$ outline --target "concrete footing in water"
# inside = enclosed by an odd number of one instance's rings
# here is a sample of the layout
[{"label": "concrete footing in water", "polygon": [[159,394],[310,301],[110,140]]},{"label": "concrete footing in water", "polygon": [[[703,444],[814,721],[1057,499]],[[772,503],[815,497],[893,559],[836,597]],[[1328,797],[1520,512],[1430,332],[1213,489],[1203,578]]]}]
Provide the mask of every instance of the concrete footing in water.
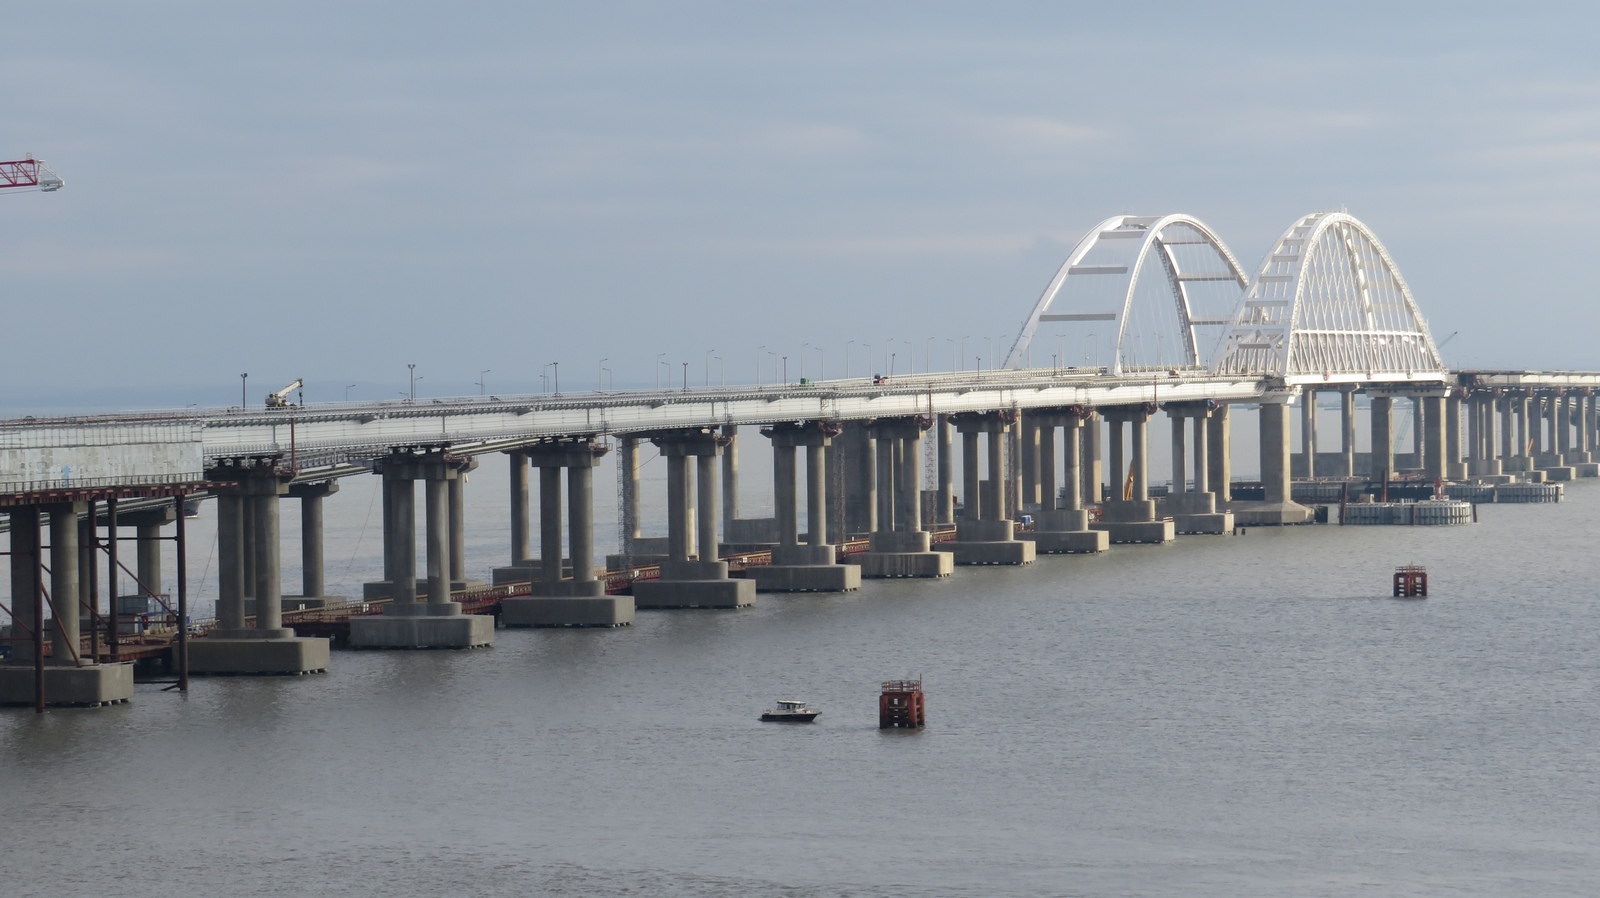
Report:
[{"label": "concrete footing in water", "polygon": [[931,535],[924,531],[880,532],[871,535],[871,551],[850,557],[847,562],[860,566],[862,577],[870,579],[891,578],[938,578],[952,576],[954,567],[954,555],[949,551],[931,551]]},{"label": "concrete footing in water", "polygon": [[460,603],[451,602],[440,604],[416,603],[390,604],[381,615],[352,618],[350,622],[350,648],[387,648],[394,649],[417,648],[464,649],[491,645],[494,640],[494,620],[490,616],[462,614]]},{"label": "concrete footing in water", "polygon": [[661,579],[635,581],[632,588],[634,602],[637,609],[729,609],[754,605],[756,586],[754,580],[729,578],[727,562],[669,561],[661,564]]},{"label": "concrete footing in water", "polygon": [[329,641],[324,638],[283,637],[277,638],[251,638],[247,630],[238,635],[214,631],[205,638],[190,640],[188,651],[190,673],[196,675],[297,675],[325,672],[330,665]]},{"label": "concrete footing in water", "polygon": [[[132,698],[134,683],[132,663],[89,664],[82,667],[49,665],[44,668],[45,704],[52,707],[97,707],[128,702]],[[35,670],[32,664],[0,664],[0,706],[33,706],[35,702]]]}]

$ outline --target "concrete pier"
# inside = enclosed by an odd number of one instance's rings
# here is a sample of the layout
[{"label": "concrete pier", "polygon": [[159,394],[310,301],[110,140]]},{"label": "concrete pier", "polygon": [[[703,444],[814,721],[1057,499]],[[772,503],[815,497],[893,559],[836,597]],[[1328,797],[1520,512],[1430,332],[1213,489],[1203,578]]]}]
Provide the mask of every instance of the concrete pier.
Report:
[{"label": "concrete pier", "polygon": [[[774,457],[774,502],[780,542],[772,549],[771,565],[750,568],[748,574],[761,592],[841,592],[859,588],[862,572],[860,566],[837,563],[835,546],[829,543],[826,510],[825,452],[842,428],[827,422],[808,422],[804,424],[777,425],[763,429],[762,433],[771,440]],[[796,454],[801,449],[805,450],[806,470],[807,540],[803,545],[799,540]]]},{"label": "concrete pier", "polygon": [[[637,609],[736,608],[754,603],[755,581],[729,578],[727,563],[719,560],[716,527],[719,512],[717,462],[726,438],[712,428],[659,432],[649,436],[668,464],[668,558],[660,564],[660,579],[634,582],[633,597]],[[690,537],[695,525],[690,510],[698,503],[699,558],[691,558]],[[691,496],[691,462],[698,473],[698,496]]]},{"label": "concrete pier", "polygon": [[870,537],[870,551],[850,558],[847,562],[860,565],[863,578],[934,578],[948,576],[953,572],[954,558],[950,552],[931,550],[931,534],[921,528],[920,447],[921,432],[932,422],[919,418],[879,419],[870,425],[865,456],[876,459],[876,470],[873,475],[875,528]]},{"label": "concrete pier", "polygon": [[[384,483],[384,513],[385,580],[380,583],[393,596],[381,615],[351,618],[350,645],[354,648],[472,648],[493,644],[494,620],[489,616],[463,614],[459,603],[450,601],[448,481],[460,476],[461,460],[439,451],[417,452],[396,449],[376,464]],[[423,595],[418,595],[416,572],[415,483],[421,479],[425,486],[427,573]],[[373,587],[380,584],[367,584],[369,599]]]},{"label": "concrete pier", "polygon": [[[281,554],[279,533],[280,497],[287,495],[292,474],[269,461],[258,465],[218,470],[217,478],[228,478],[213,488],[217,495],[217,530],[219,565],[218,625],[203,638],[189,642],[189,669],[195,675],[295,675],[325,671],[330,664],[329,643],[325,638],[300,638],[282,623]],[[254,600],[247,617],[246,594]],[[255,562],[251,572],[244,562],[248,558]],[[246,582],[246,574],[253,574],[253,582]]]},{"label": "concrete pier", "polygon": [[[20,638],[12,644],[11,658],[0,666],[0,706],[32,706],[35,702],[36,676],[33,638],[35,627],[43,626],[49,636],[50,653],[42,670],[46,706],[93,707],[127,702],[133,695],[133,673],[131,664],[98,664],[81,649],[79,515],[86,511],[86,502],[65,502],[39,506],[15,506],[10,509],[12,612],[14,633]],[[41,512],[49,518],[48,595],[41,584]]]},{"label": "concrete pier", "polygon": [[[1107,532],[1111,544],[1165,543],[1175,538],[1175,523],[1170,519],[1156,517],[1156,502],[1150,499],[1148,463],[1148,420],[1155,407],[1144,405],[1109,409],[1103,412],[1110,426],[1108,450],[1112,468],[1114,497],[1108,497],[1103,501],[1101,519],[1089,526]],[[1128,463],[1125,475],[1123,471],[1125,427],[1127,433]]]},{"label": "concrete pier", "polygon": [[[957,521],[957,540],[945,545],[957,565],[1013,565],[1030,563],[1035,559],[1037,550],[1032,542],[1017,539],[1014,519],[1007,516],[1005,501],[1009,483],[1006,471],[1003,437],[1015,420],[1013,415],[1002,413],[956,415],[953,419],[957,430],[964,438],[963,469],[966,507],[964,515]],[[987,452],[988,490],[978,482],[979,468],[977,447],[980,435],[987,439]]]},{"label": "concrete pier", "polygon": [[[1229,534],[1233,531],[1234,521],[1231,511],[1217,511],[1217,499],[1210,486],[1209,420],[1213,409],[1206,403],[1168,404],[1166,410],[1171,420],[1172,438],[1172,485],[1165,503],[1167,513],[1172,517],[1175,532],[1179,534],[1215,535]],[[1187,483],[1185,457],[1187,453],[1185,433],[1188,422],[1192,422],[1193,440],[1193,486]]]},{"label": "concrete pier", "polygon": [[1237,523],[1244,526],[1283,525],[1307,523],[1312,519],[1312,510],[1291,500],[1289,422],[1284,402],[1265,400],[1260,405],[1260,466],[1265,495],[1264,502],[1233,502],[1231,508]]},{"label": "concrete pier", "polygon": [[[1086,421],[1090,419],[1088,411],[1077,409],[1035,411],[1033,418],[1039,430],[1039,454],[1041,497],[1044,504],[1035,516],[1035,530],[1017,534],[1017,538],[1032,542],[1037,554],[1093,554],[1105,551],[1109,545],[1109,533],[1088,528],[1088,513],[1083,504],[1082,448]],[[1055,479],[1060,464],[1062,489],[1059,501]],[[1059,429],[1062,437],[1058,444],[1056,436]]]},{"label": "concrete pier", "polygon": [[[595,567],[593,495],[593,472],[608,447],[587,436],[568,440],[553,440],[531,447],[525,452],[532,465],[540,471],[540,511],[541,557],[527,597],[506,598],[501,602],[502,622],[509,627],[612,627],[629,625],[634,619],[634,597],[608,595]],[[566,520],[569,563],[564,563],[561,541],[562,471],[566,471]]]}]

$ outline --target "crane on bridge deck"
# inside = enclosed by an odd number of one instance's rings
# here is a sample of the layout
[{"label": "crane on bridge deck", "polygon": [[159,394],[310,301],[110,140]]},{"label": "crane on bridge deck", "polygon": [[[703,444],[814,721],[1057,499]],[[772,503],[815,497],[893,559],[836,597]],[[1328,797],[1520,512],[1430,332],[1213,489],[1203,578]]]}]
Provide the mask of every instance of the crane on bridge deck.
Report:
[{"label": "crane on bridge deck", "polygon": [[[285,408],[292,405],[288,397],[297,389],[303,387],[304,383],[303,379],[298,378],[280,390],[268,394],[266,398],[266,407],[271,408]],[[303,392],[300,405],[304,405]]]},{"label": "crane on bridge deck", "polygon": [[64,180],[41,160],[37,160],[29,153],[21,160],[0,161],[0,191],[21,193],[30,191],[53,192],[64,187]]}]

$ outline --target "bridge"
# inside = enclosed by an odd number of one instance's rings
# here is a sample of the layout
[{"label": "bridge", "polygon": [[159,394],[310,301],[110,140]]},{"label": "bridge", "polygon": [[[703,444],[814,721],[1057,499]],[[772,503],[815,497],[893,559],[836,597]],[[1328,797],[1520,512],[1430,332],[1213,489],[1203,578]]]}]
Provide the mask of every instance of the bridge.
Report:
[{"label": "bridge", "polygon": [[[1314,520],[1314,503],[1413,488],[1486,496],[1484,491],[1598,475],[1600,373],[1448,370],[1400,270],[1371,229],[1345,212],[1317,212],[1292,223],[1252,275],[1213,230],[1192,215],[1113,216],[1089,231],[1047,285],[998,370],[736,387],[163,411],[0,421],[0,495],[11,545],[10,656],[0,667],[0,703],[101,705],[132,696],[133,661],[160,657],[178,674],[282,675],[326,670],[331,637],[356,648],[467,648],[492,644],[497,626],[627,626],[638,609],[742,608],[760,592],[857,590],[863,579],[949,577],[957,565],[1027,565],[1039,557]],[[384,575],[355,602],[331,608],[323,590],[322,505],[352,475],[382,478]],[[508,461],[513,492],[510,557],[486,582],[467,575],[464,474],[495,454]],[[189,627],[184,503],[215,500],[219,571],[217,619]],[[762,520],[737,517],[738,450],[758,432],[773,452],[775,515]],[[598,563],[594,542],[593,473],[612,452],[620,486],[620,551]],[[666,536],[645,536],[640,514],[639,448],[652,442],[667,462]],[[300,500],[302,595],[285,597],[279,572],[281,499]],[[1231,418],[1255,411],[1260,484],[1235,482]],[[1171,473],[1165,493],[1150,477],[1149,423],[1162,412],[1170,419]],[[176,598],[163,591],[159,542],[169,526],[179,547]],[[1330,452],[1318,441],[1317,397],[1337,400],[1340,428]],[[1370,419],[1371,451],[1356,451],[1359,396]],[[136,569],[118,557],[124,527],[135,528]],[[131,578],[145,610],[125,617],[122,583]],[[1396,455],[1397,424],[1414,432],[1415,452]],[[538,524],[529,505],[537,468]],[[1298,448],[1290,407],[1299,404]]]}]

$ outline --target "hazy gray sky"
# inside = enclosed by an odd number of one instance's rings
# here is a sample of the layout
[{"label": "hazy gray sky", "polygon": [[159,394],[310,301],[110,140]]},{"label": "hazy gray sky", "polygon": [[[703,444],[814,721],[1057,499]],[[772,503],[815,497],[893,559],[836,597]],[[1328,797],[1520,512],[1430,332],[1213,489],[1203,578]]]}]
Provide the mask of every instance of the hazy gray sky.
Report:
[{"label": "hazy gray sky", "polygon": [[894,337],[949,362],[948,338],[1009,339],[1075,239],[1111,213],[1191,212],[1217,228],[1252,272],[1275,236],[1301,213],[1344,205],[1368,223],[1393,252],[1434,330],[1454,366],[1597,367],[1591,210],[1600,204],[1600,15],[1591,4],[1430,3],[1228,4],[496,3],[58,3],[9,16],[0,34],[0,159],[33,151],[68,179],[63,192],[0,197],[0,291],[7,314],[0,371],[11,405],[80,390],[224,402],[249,370],[252,394],[304,375],[311,399],[391,397],[415,362],[424,394],[466,391],[486,367],[491,390],[538,389],[540,366],[559,359],[564,389],[592,387],[602,356],[618,383],[651,383],[658,352],[703,379],[706,349],[717,349],[729,382],[751,380],[758,345],[789,355],[792,376],[804,343],[824,347],[828,374],[839,375],[846,339],[876,346]]}]

